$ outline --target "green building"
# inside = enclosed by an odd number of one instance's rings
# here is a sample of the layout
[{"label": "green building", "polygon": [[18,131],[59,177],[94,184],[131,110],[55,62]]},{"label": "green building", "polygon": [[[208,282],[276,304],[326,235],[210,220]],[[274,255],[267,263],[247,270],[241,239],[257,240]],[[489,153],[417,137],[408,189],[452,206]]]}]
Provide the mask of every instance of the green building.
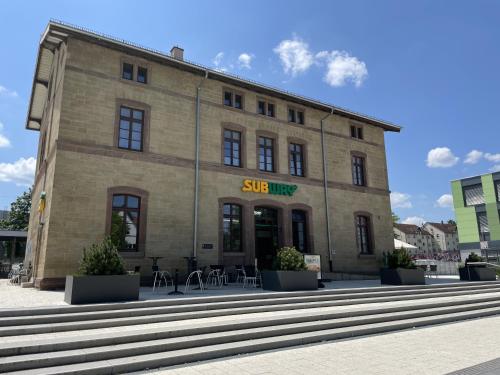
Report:
[{"label": "green building", "polygon": [[500,203],[500,172],[498,172],[451,181],[454,205],[459,238],[459,248],[461,255],[463,261],[471,251],[480,253],[490,261],[499,262],[500,248],[500,221],[499,217]]}]

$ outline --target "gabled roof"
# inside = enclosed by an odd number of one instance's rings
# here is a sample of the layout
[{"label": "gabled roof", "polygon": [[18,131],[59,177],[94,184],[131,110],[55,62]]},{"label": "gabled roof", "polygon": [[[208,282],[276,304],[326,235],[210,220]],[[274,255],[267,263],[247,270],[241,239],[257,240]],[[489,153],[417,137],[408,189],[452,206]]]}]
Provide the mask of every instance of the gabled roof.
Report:
[{"label": "gabled roof", "polygon": [[123,51],[130,54],[136,55],[197,74],[255,91],[262,94],[277,97],[282,99],[318,109],[382,128],[387,131],[399,132],[402,128],[394,124],[313,99],[298,95],[233,75],[215,70],[189,61],[176,59],[169,55],[162,52],[102,34],[80,27],[72,25],[59,21],[51,20],[41,38],[33,82],[32,91],[26,124],[27,129],[36,130],[40,129],[41,118],[45,104],[49,75],[54,49],[69,36],[82,39],[87,41]]},{"label": "gabled roof", "polygon": [[426,222],[425,225],[429,225],[445,233],[449,234],[453,234],[457,232],[457,228],[455,224],[442,223]]},{"label": "gabled roof", "polygon": [[406,224],[394,223],[394,227],[406,234],[415,234],[432,235],[427,231],[425,229],[413,224]]}]

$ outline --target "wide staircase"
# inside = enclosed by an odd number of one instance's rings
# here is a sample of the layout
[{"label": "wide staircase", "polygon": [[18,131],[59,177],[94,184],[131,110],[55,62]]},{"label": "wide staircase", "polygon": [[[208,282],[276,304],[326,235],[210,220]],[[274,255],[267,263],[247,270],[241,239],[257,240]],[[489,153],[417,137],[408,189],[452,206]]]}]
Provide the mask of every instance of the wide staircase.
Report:
[{"label": "wide staircase", "polygon": [[127,303],[0,310],[0,372],[22,374],[107,374],[132,372],[267,350],[387,332],[500,314],[500,282],[476,282],[434,285],[326,290],[314,292],[264,293],[142,301]]}]

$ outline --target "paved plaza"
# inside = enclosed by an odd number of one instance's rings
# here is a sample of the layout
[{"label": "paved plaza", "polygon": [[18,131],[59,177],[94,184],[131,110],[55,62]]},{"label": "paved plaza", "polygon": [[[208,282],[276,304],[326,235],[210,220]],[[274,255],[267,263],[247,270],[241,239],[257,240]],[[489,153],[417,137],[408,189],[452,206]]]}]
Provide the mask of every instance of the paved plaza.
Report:
[{"label": "paved plaza", "polygon": [[491,375],[500,373],[491,371],[500,370],[500,364],[494,360],[500,358],[500,316],[493,317],[398,332],[306,346],[247,355],[161,370],[150,372],[154,374],[175,375],[215,374],[268,375],[296,374],[325,375],[339,374],[352,375],[356,374],[371,375],[442,375],[457,371],[454,375]]},{"label": "paved plaza", "polygon": [[[67,305],[64,301],[64,290],[48,291],[43,291],[33,288],[23,288],[9,284],[8,280],[4,279],[0,279],[0,309],[28,307],[37,307],[59,305]],[[258,288],[251,287],[243,288],[241,284],[231,284],[228,286],[224,286],[220,288],[215,286],[209,286],[206,291],[192,290],[187,294],[179,296],[172,296],[167,294],[174,289],[170,285],[168,289],[162,286],[160,289],[153,292],[151,287],[141,287],[140,294],[140,300],[164,299],[185,298],[208,296],[217,296],[237,294],[271,293]],[[380,280],[352,280],[334,281],[325,283],[325,289],[340,289],[381,287]],[[447,275],[434,278],[427,278],[425,282],[429,285],[459,282],[458,276],[451,276]],[[184,292],[184,285],[179,285],[179,290]]]}]

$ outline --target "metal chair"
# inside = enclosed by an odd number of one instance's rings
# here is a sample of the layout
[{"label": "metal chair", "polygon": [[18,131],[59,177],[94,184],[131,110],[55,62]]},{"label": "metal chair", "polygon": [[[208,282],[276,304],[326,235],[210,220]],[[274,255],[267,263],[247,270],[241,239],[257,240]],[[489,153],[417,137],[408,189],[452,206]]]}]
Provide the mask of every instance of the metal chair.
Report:
[{"label": "metal chair", "polygon": [[201,270],[197,270],[190,273],[186,281],[185,289],[184,293],[187,293],[189,289],[189,287],[191,283],[191,279],[198,279],[199,286],[201,291],[203,292],[204,291],[204,287],[202,279],[202,272]]},{"label": "metal chair", "polygon": [[255,266],[244,266],[243,269],[244,276],[243,283],[243,288],[245,288],[245,286],[250,286],[257,287],[257,282],[258,272]]},{"label": "metal chair", "polygon": [[165,282],[165,288],[167,289],[169,284],[174,285],[173,279],[169,272],[167,271],[155,271],[154,274],[153,292],[154,292],[156,287],[160,288],[163,280],[164,284]]},{"label": "metal chair", "polygon": [[243,283],[245,274],[244,271],[243,266],[241,265],[235,265],[235,282],[238,283]]}]

